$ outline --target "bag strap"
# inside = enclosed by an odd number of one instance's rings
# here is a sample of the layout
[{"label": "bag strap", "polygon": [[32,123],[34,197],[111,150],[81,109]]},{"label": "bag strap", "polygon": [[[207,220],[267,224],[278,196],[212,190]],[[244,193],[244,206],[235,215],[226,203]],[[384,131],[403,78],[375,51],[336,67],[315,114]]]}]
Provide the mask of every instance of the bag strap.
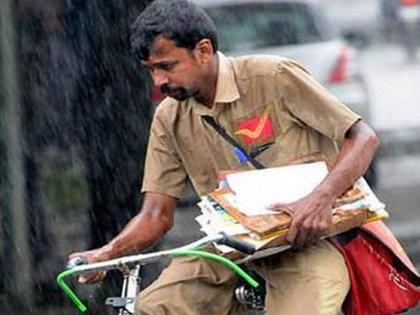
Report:
[{"label": "bag strap", "polygon": [[208,115],[204,115],[200,117],[231,145],[233,146],[235,150],[239,150],[240,152],[246,159],[248,161],[257,169],[264,169],[265,167],[253,157],[247,153],[245,149],[237,142],[238,141],[231,136],[230,136],[223,126],[216,122],[214,118]]}]

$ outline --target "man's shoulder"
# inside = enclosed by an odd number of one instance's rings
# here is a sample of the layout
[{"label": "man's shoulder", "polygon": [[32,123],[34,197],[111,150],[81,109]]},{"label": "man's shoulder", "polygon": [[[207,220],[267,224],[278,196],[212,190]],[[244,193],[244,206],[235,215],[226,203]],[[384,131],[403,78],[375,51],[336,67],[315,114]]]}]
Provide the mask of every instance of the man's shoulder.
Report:
[{"label": "man's shoulder", "polygon": [[231,57],[232,64],[236,74],[237,78],[242,79],[247,79],[258,76],[273,76],[280,71],[281,71],[286,67],[298,67],[304,69],[302,65],[301,65],[296,61],[286,57],[275,55],[247,55],[245,56]]}]

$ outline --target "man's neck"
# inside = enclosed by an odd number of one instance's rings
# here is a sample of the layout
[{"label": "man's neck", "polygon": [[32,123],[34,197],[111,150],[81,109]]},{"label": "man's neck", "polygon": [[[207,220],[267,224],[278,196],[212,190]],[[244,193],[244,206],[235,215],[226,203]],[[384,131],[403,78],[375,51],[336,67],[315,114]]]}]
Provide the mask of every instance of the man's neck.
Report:
[{"label": "man's neck", "polygon": [[210,67],[209,73],[203,84],[204,85],[200,93],[196,96],[196,100],[207,107],[212,108],[214,104],[216,94],[218,74],[219,68],[219,58],[217,54],[214,54],[213,61]]}]

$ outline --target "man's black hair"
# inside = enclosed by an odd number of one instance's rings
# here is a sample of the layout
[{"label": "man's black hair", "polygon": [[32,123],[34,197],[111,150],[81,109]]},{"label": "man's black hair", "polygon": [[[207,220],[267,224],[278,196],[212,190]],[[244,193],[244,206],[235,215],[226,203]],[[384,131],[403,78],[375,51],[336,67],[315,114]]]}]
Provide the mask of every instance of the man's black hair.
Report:
[{"label": "man's black hair", "polygon": [[131,46],[135,57],[139,60],[147,60],[150,54],[150,50],[156,38],[160,36],[174,41],[177,46],[192,50],[200,40],[207,38],[211,40],[213,49],[216,53],[218,46],[216,28],[213,22],[207,14],[197,5],[185,0],[156,0],[149,5],[138,17],[132,26],[131,35]]}]

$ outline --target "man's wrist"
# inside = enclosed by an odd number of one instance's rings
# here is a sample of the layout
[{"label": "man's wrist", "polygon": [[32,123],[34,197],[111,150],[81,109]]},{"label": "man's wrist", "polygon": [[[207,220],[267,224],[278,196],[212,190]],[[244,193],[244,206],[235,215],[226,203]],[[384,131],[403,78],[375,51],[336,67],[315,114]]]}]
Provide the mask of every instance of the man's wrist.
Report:
[{"label": "man's wrist", "polygon": [[315,197],[316,195],[318,199],[334,202],[338,197],[336,193],[335,194],[332,188],[328,187],[328,185],[322,185],[315,189],[314,191]]},{"label": "man's wrist", "polygon": [[115,252],[114,247],[112,244],[113,243],[108,243],[99,249],[98,254],[98,259],[101,261],[109,260],[114,258],[117,256]]}]

